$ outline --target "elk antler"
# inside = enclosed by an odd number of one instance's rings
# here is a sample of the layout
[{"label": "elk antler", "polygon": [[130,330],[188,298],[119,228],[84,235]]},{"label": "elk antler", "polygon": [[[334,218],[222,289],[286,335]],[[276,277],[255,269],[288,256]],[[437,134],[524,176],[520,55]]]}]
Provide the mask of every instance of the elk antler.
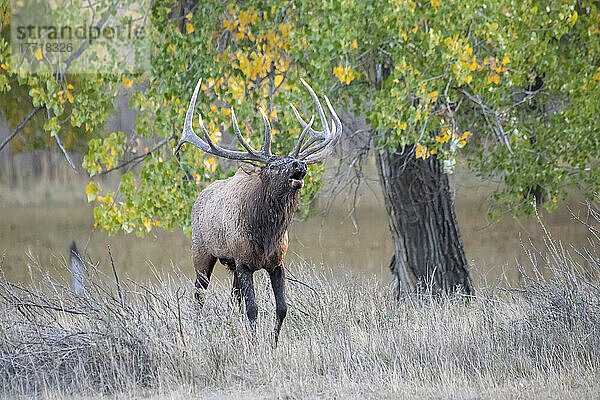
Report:
[{"label": "elk antler", "polygon": [[[265,139],[263,149],[258,151],[248,144],[241,134],[233,108],[231,110],[232,124],[235,135],[241,145],[245,148],[246,152],[225,149],[214,143],[203,123],[201,115],[199,113],[199,123],[203,138],[198,137],[192,128],[192,119],[197,97],[201,84],[201,78],[197,83],[186,114],[182,137],[175,148],[174,153],[178,152],[182,145],[187,142],[208,153],[225,158],[241,161],[252,161],[267,164],[273,156],[271,152],[271,124],[261,107],[260,111],[265,125]],[[304,161],[308,164],[316,163],[329,154],[339,139],[342,131],[342,125],[328,98],[324,96],[329,110],[333,118],[330,130],[321,105],[316,95],[312,89],[302,78],[301,82],[305,85],[312,97],[323,126],[323,131],[312,130],[313,116],[307,125],[294,106],[292,108],[303,129],[298,141],[290,156]],[[307,132],[310,136],[304,144]]]},{"label": "elk antler", "polygon": [[265,143],[262,150],[258,151],[251,147],[245,140],[240,132],[233,108],[231,111],[233,130],[238,140],[247,152],[236,151],[225,149],[215,144],[211,138],[203,123],[201,115],[199,113],[199,121],[200,127],[204,140],[197,136],[192,128],[192,119],[197,97],[201,84],[201,78],[197,84],[195,89],[187,111],[181,139],[174,150],[176,154],[183,144],[187,142],[208,153],[225,158],[241,161],[252,161],[266,164],[272,156],[270,148],[271,140],[271,129],[270,124],[262,109],[260,110],[265,124]]},{"label": "elk antler", "polygon": [[[293,152],[289,155],[298,158],[309,164],[318,162],[330,153],[342,134],[342,124],[327,96],[324,96],[326,102],[329,110],[332,115],[331,129],[329,128],[327,119],[325,115],[322,107],[316,95],[310,86],[301,78],[300,80],[308,90],[314,102],[323,127],[323,131],[317,131],[311,128],[312,119],[308,124],[304,121],[295,107],[290,103],[296,117],[304,129]],[[307,132],[310,134],[309,139],[303,144]]]}]

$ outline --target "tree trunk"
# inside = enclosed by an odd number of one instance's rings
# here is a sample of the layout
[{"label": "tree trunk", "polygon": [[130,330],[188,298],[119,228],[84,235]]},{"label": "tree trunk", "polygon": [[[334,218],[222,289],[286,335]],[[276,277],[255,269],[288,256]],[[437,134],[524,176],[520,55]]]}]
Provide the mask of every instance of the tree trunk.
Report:
[{"label": "tree trunk", "polygon": [[415,158],[414,146],[405,146],[392,153],[388,151],[383,153],[375,152],[383,194],[394,245],[394,253],[390,265],[398,298],[406,294],[427,292],[434,294],[461,292],[470,295],[474,293],[455,213],[453,196],[450,191],[448,177],[444,172],[441,163],[434,155],[424,160]]}]

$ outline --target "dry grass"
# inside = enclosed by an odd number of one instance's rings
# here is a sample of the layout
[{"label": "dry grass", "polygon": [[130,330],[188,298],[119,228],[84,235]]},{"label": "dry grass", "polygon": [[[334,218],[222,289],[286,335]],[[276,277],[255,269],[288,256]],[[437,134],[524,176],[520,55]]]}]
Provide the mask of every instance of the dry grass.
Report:
[{"label": "dry grass", "polygon": [[600,255],[593,250],[571,254],[548,236],[544,252],[532,249],[531,258],[539,268],[545,267],[552,271],[551,278],[525,277],[522,288],[498,287],[480,288],[477,297],[470,302],[459,298],[407,300],[401,306],[392,301],[390,288],[360,275],[333,276],[327,268],[293,264],[288,279],[289,312],[278,348],[273,349],[269,338],[275,311],[267,280],[261,273],[257,280],[260,312],[257,340],[253,341],[244,317],[231,304],[228,287],[220,283],[210,287],[204,309],[200,311],[192,298],[193,283],[175,269],[148,285],[125,279],[121,281],[119,298],[113,276],[105,276],[94,266],[88,265],[88,296],[74,296],[68,284],[46,279],[37,287],[23,287],[5,280],[0,281],[0,387],[5,398],[20,395],[56,398],[104,395],[165,399],[198,397],[215,398],[357,398],[598,398],[600,394],[600,289],[597,278],[600,271]]}]

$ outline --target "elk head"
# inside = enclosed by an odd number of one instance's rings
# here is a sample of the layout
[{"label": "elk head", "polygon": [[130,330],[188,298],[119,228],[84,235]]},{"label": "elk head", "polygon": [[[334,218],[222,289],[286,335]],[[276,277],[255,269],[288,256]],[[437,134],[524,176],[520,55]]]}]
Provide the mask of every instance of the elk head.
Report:
[{"label": "elk head", "polygon": [[294,106],[290,104],[303,130],[293,151],[287,156],[276,155],[271,153],[271,125],[262,108],[260,110],[264,122],[265,136],[263,148],[259,152],[250,146],[241,134],[233,108],[231,112],[233,130],[237,139],[246,151],[237,151],[225,149],[214,143],[203,123],[201,115],[199,115],[199,122],[202,138],[196,135],[192,128],[192,119],[197,97],[201,83],[201,78],[197,84],[187,111],[182,136],[174,151],[176,153],[185,142],[189,143],[202,150],[213,155],[233,160],[260,164],[260,170],[261,178],[266,186],[270,187],[273,195],[297,192],[303,185],[303,179],[307,171],[307,165],[318,162],[330,153],[338,141],[342,131],[342,125],[328,98],[324,96],[332,119],[330,127],[322,107],[316,95],[310,86],[302,78],[301,81],[308,90],[314,102],[323,127],[323,131],[317,131],[312,128],[314,117],[306,124]]}]

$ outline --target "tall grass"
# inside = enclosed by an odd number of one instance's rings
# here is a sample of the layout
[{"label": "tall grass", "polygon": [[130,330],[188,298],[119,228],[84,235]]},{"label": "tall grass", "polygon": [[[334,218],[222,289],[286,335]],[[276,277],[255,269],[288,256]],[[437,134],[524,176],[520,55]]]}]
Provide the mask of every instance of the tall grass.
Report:
[{"label": "tall grass", "polygon": [[0,280],[0,387],[2,396],[29,395],[45,397],[94,396],[102,393],[123,396],[178,398],[200,397],[337,398],[343,397],[402,398],[598,398],[600,394],[600,256],[591,243],[587,250],[565,248],[548,234],[545,249],[528,249],[531,261],[552,271],[549,279],[539,275],[525,276],[522,287],[483,287],[471,302],[461,298],[408,299],[400,305],[394,301],[389,286],[353,273],[334,277],[328,268],[308,265],[291,265],[288,276],[289,311],[277,349],[273,349],[270,335],[274,320],[274,306],[267,278],[257,273],[257,289],[260,314],[256,341],[252,338],[244,316],[233,305],[225,282],[210,287],[202,311],[192,298],[193,283],[175,268],[172,273],[158,278],[158,284],[144,284],[121,277],[118,295],[114,277],[104,275],[93,265],[87,264],[87,295],[77,297],[66,283],[54,281],[48,276],[36,286],[26,286]]}]

